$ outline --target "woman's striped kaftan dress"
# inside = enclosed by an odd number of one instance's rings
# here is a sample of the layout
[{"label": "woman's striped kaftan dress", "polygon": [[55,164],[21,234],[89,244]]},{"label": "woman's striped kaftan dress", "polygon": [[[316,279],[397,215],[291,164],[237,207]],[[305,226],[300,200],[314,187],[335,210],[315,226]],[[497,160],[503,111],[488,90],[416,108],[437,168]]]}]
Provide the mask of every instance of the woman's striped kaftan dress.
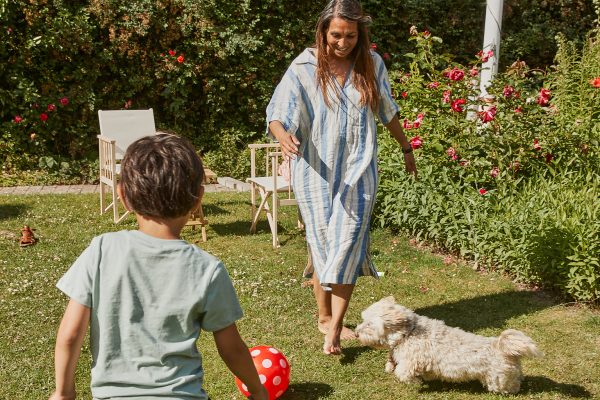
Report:
[{"label": "woman's striped kaftan dress", "polygon": [[[360,105],[360,95],[348,77],[343,87],[336,82],[338,94],[330,88],[330,108],[325,104],[322,93],[316,82],[316,60],[313,49],[306,49],[291,64],[275,91],[267,109],[267,123],[278,119],[290,134],[295,135],[300,141],[299,154],[292,163],[291,172],[293,189],[306,227],[306,236],[315,272],[323,286],[334,284],[355,284],[359,275],[377,276],[369,254],[369,228],[377,187],[377,159],[376,122],[371,107]],[[386,68],[380,56],[372,52],[380,96],[378,118],[384,124],[388,124],[398,111],[398,107],[392,97]]]}]

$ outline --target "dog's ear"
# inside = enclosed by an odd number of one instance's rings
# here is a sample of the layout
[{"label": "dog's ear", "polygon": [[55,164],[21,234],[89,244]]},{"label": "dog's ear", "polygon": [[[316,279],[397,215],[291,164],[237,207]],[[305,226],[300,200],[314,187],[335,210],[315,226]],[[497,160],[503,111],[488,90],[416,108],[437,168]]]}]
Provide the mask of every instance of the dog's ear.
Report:
[{"label": "dog's ear", "polygon": [[412,325],[412,317],[409,313],[405,312],[404,308],[396,305],[389,307],[388,306],[382,316],[383,322],[387,328],[396,331],[401,331],[408,330]]},{"label": "dog's ear", "polygon": [[382,302],[386,303],[390,303],[395,304],[395,298],[391,295],[379,300]]}]

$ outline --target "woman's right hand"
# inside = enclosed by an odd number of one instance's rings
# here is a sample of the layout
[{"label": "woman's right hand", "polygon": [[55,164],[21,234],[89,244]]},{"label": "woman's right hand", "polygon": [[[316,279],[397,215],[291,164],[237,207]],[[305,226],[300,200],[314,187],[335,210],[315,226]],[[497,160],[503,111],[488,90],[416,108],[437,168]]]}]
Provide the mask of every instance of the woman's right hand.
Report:
[{"label": "woman's right hand", "polygon": [[269,127],[270,131],[280,144],[283,155],[292,159],[299,155],[298,147],[300,144],[300,142],[295,136],[288,133],[280,122],[275,120],[270,122]]}]

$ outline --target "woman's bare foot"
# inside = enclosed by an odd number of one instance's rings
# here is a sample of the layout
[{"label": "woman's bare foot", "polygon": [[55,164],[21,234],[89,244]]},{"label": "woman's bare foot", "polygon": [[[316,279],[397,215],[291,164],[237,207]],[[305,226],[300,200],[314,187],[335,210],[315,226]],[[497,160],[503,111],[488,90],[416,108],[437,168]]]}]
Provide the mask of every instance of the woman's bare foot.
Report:
[{"label": "woman's bare foot", "polygon": [[[351,329],[346,327],[342,327],[342,330],[340,335],[340,339],[343,340],[351,340],[356,339],[356,335],[354,331]],[[318,329],[322,334],[327,335],[328,331],[329,324],[329,320],[325,322],[318,322]]]},{"label": "woman's bare foot", "polygon": [[330,339],[328,334],[327,336],[326,334],[323,347],[323,353],[327,355],[341,355],[342,351],[340,344],[339,345],[340,340]]}]

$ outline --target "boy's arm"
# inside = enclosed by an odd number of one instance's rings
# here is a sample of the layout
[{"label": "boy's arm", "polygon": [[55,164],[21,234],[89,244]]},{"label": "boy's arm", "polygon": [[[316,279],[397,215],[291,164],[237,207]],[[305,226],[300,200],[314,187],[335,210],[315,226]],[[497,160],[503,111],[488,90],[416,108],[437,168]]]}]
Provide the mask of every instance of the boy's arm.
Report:
[{"label": "boy's arm", "polygon": [[69,302],[60,325],[57,335],[55,350],[55,372],[56,388],[55,392],[51,395],[50,400],[69,400],[76,398],[74,379],[77,363],[79,358],[83,341],[88,327],[90,316],[90,308],[84,306],[71,299]]},{"label": "boy's arm", "polygon": [[235,323],[225,328],[213,333],[215,343],[218,350],[219,354],[231,372],[241,380],[247,387],[253,400],[268,400],[268,393],[265,388],[261,383],[247,346],[240,336]]}]

